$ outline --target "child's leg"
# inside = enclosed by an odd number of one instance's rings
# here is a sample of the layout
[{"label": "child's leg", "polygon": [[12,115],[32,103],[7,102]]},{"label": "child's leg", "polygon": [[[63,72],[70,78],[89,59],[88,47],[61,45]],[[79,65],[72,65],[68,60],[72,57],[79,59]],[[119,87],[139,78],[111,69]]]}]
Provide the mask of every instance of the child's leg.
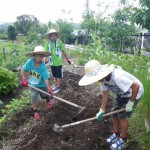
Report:
[{"label": "child's leg", "polygon": [[113,125],[114,133],[119,134],[119,123],[120,123],[118,118],[113,118],[112,121]]},{"label": "child's leg", "polygon": [[38,97],[38,91],[37,91],[33,89],[31,89],[31,101],[32,107],[34,111],[37,111]]},{"label": "child's leg", "polygon": [[57,87],[60,87],[61,82],[63,75],[62,66],[51,66],[51,70],[54,78],[55,78],[55,83]]},{"label": "child's leg", "polygon": [[110,145],[118,140],[119,136],[120,136],[119,127],[119,119],[117,118],[112,118],[113,127],[114,131],[115,132],[106,139],[107,143],[111,144]]},{"label": "child's leg", "polygon": [[55,84],[57,87],[57,78],[55,76]]},{"label": "child's leg", "polygon": [[63,75],[62,66],[55,66],[55,78],[57,78],[56,81],[56,85],[57,87],[54,91],[54,93],[56,93],[60,92],[61,80],[62,82]]},{"label": "child's leg", "polygon": [[[45,94],[40,92],[40,94],[41,98],[46,99],[47,103],[48,110],[49,109],[52,107],[52,103],[50,101],[52,98],[49,96]],[[42,91],[48,92],[48,91],[47,87],[41,87],[38,89],[44,90]]]},{"label": "child's leg", "polygon": [[56,83],[57,87],[61,87],[60,86],[62,79],[63,78],[57,78]]},{"label": "child's leg", "polygon": [[40,116],[39,115],[37,112],[38,96],[38,91],[37,91],[33,89],[31,89],[31,102],[34,113],[34,119],[37,120],[38,120]]},{"label": "child's leg", "polygon": [[37,104],[36,103],[32,103],[32,107],[34,111],[37,111]]},{"label": "child's leg", "polygon": [[125,117],[125,119],[120,119],[121,133],[121,137],[125,139],[126,138],[127,140],[128,132],[128,121]]}]

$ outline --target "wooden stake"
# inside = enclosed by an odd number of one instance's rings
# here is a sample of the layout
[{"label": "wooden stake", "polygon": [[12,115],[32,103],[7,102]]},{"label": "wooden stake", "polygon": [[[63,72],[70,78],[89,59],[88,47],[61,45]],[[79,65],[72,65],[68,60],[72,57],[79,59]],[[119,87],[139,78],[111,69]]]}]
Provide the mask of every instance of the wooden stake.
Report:
[{"label": "wooden stake", "polygon": [[6,63],[6,49],[4,47],[3,50],[4,60]]}]

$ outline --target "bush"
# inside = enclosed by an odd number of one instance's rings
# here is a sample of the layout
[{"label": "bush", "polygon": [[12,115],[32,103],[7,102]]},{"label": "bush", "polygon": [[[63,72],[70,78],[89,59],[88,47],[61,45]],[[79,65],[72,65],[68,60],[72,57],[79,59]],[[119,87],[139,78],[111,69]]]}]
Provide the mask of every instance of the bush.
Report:
[{"label": "bush", "polygon": [[22,93],[22,95],[23,95],[21,99],[12,99],[10,103],[9,104],[5,106],[5,108],[1,110],[2,116],[0,118],[0,150],[2,146],[2,140],[4,136],[7,137],[11,136],[13,132],[14,132],[16,128],[13,128],[16,126],[13,126],[13,119],[17,119],[17,115],[21,112],[22,112],[26,109],[27,109],[29,101],[29,92],[28,90],[24,90]]},{"label": "bush", "polygon": [[1,67],[0,68],[0,94],[6,94],[13,91],[14,89],[14,88],[18,87],[19,83],[18,85],[18,79],[16,74],[11,71],[8,70],[8,69]]}]

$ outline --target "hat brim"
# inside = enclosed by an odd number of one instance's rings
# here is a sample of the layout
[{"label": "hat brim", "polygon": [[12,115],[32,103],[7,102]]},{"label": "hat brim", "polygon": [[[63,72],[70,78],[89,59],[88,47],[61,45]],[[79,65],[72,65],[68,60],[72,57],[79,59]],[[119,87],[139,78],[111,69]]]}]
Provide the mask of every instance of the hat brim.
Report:
[{"label": "hat brim", "polygon": [[[99,71],[96,75],[92,76],[88,76],[86,75],[83,77],[81,79],[78,84],[81,86],[84,86],[92,84],[104,78],[111,73],[114,69],[114,65],[113,64],[109,66],[107,64],[107,68],[104,73],[104,71],[102,72],[103,71]],[[102,67],[106,67],[106,65],[102,65]]]},{"label": "hat brim", "polygon": [[26,56],[33,57],[34,57],[35,54],[40,54],[45,56],[43,57],[47,57],[51,55],[51,53],[49,52],[42,52],[44,51],[40,52],[41,51],[37,52],[30,52],[27,54],[26,55]]},{"label": "hat brim", "polygon": [[45,39],[49,39],[49,36],[54,33],[58,35],[56,36],[60,37],[61,33],[60,35],[60,32],[52,32],[50,33],[49,33],[45,35]]}]

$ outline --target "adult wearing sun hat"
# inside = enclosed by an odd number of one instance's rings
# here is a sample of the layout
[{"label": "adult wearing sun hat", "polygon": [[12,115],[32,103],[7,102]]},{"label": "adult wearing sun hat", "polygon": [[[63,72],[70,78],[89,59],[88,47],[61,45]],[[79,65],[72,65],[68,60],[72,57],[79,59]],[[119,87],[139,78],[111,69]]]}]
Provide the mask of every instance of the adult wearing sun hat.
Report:
[{"label": "adult wearing sun hat", "polygon": [[[79,81],[79,85],[81,86],[85,86],[96,82],[101,82],[101,90],[103,91],[102,98],[102,103],[99,111],[96,115],[97,119],[101,120],[106,110],[106,106],[109,95],[109,91],[111,91],[116,94],[116,98],[113,105],[112,111],[118,110],[124,107],[126,108],[126,112],[120,113],[117,114],[112,116],[112,120],[114,131],[114,132],[108,139],[107,137],[107,141],[110,145],[111,150],[119,150],[125,148],[127,145],[127,139],[128,123],[127,118],[131,116],[134,107],[143,94],[144,90],[142,83],[135,77],[129,73],[125,71],[120,68],[116,68],[113,64],[109,65],[108,64],[102,65],[96,60],[92,60],[88,62],[87,62],[84,67],[85,71],[85,76]],[[120,126],[121,128],[121,133],[120,130]]]},{"label": "adult wearing sun hat", "polygon": [[60,87],[62,78],[63,78],[62,64],[63,62],[62,55],[63,53],[63,55],[66,59],[66,61],[70,64],[71,64],[71,60],[68,57],[65,51],[65,50],[64,46],[62,42],[59,38],[60,34],[60,32],[58,32],[54,29],[50,29],[47,33],[45,37],[48,40],[45,45],[45,51],[49,51],[51,54],[51,56],[49,56],[49,61],[51,68],[52,73],[54,78],[55,78],[55,86],[53,88],[54,93],[56,93],[60,92]]},{"label": "adult wearing sun hat", "polygon": [[54,95],[48,79],[50,78],[47,68],[44,62],[43,63],[43,58],[51,55],[50,52],[45,52],[43,47],[41,46],[36,46],[34,50],[34,51],[28,53],[27,56],[31,57],[24,65],[22,71],[22,85],[26,87],[28,86],[28,82],[26,78],[26,73],[29,73],[29,84],[44,91],[49,92],[51,95],[51,97],[47,96],[46,94],[40,93],[37,91],[33,89],[31,89],[31,101],[32,107],[34,114],[34,119],[36,120],[40,118],[40,116],[37,109],[38,105],[38,93],[44,99],[46,99],[47,103],[47,107],[49,110],[52,106],[52,104],[50,101],[53,97]]}]

